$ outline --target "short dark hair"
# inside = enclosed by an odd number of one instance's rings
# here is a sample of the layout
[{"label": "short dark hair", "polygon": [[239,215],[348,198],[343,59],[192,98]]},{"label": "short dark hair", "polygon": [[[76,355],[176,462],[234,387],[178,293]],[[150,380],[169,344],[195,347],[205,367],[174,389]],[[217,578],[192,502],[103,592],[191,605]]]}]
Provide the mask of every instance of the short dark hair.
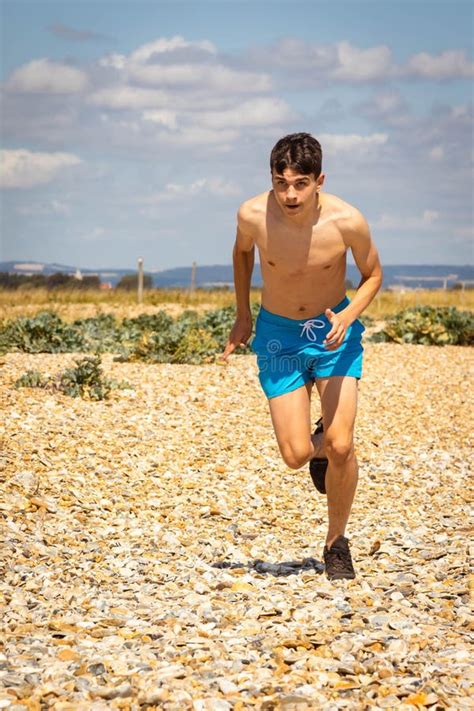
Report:
[{"label": "short dark hair", "polygon": [[272,150],[270,158],[270,166],[272,174],[274,170],[281,175],[287,167],[304,175],[314,174],[315,180],[320,176],[322,167],[322,151],[320,143],[312,136],[308,133],[301,132],[287,135],[281,138],[275,145]]}]

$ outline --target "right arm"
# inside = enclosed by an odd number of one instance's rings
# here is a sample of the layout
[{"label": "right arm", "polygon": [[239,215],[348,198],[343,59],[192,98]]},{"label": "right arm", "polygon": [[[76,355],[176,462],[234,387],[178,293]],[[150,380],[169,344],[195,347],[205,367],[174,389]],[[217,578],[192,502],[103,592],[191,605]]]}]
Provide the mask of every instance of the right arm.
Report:
[{"label": "right arm", "polygon": [[253,235],[252,225],[247,216],[245,206],[240,207],[237,217],[237,233],[233,251],[233,269],[236,300],[237,316],[222,357],[225,361],[237,346],[246,346],[252,332],[252,319],[250,305],[250,288],[255,256],[255,240]]},{"label": "right arm", "polygon": [[236,294],[237,318],[245,318],[250,316],[250,288],[255,256],[255,242],[252,235],[251,226],[245,214],[245,209],[240,207],[237,217],[237,233],[233,251],[233,265],[235,292]]}]

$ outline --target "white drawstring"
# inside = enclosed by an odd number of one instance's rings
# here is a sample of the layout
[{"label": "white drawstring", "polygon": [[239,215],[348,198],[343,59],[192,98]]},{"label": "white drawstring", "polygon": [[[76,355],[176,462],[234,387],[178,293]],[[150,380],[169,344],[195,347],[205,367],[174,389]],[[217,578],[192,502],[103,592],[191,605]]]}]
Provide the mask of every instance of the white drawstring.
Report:
[{"label": "white drawstring", "polygon": [[312,329],[316,328],[321,329],[319,328],[324,328],[326,324],[322,320],[316,319],[310,319],[305,322],[301,324],[302,330],[300,336],[301,338],[305,333],[308,339],[308,340],[315,341],[317,340],[317,336]]}]

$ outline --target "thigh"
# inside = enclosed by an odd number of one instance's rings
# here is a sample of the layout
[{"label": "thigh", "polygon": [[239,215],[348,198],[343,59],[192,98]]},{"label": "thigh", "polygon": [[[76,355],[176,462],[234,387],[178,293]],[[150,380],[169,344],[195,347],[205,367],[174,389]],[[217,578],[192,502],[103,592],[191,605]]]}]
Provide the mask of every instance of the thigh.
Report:
[{"label": "thigh", "polygon": [[268,399],[272,423],[280,450],[290,443],[307,445],[311,432],[311,415],[310,410],[313,381],[311,380],[304,385],[288,393]]},{"label": "thigh", "polygon": [[343,434],[352,437],[357,410],[358,381],[355,377],[347,376],[333,376],[326,378],[320,378],[316,379],[316,385],[320,396],[324,429],[326,435],[330,437],[334,433]]}]

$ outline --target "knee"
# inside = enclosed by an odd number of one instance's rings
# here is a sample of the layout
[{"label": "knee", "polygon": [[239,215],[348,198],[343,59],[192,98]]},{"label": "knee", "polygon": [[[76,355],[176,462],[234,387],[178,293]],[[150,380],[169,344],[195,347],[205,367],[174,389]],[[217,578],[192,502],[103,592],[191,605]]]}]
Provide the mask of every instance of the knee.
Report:
[{"label": "knee", "polygon": [[352,437],[346,437],[339,435],[336,437],[330,437],[326,436],[325,441],[325,448],[327,459],[336,465],[343,465],[354,455],[354,446]]},{"label": "knee", "polygon": [[281,447],[281,454],[284,461],[288,467],[295,470],[300,468],[306,464],[311,457],[312,451],[309,446],[303,446],[292,443],[287,443]]}]

